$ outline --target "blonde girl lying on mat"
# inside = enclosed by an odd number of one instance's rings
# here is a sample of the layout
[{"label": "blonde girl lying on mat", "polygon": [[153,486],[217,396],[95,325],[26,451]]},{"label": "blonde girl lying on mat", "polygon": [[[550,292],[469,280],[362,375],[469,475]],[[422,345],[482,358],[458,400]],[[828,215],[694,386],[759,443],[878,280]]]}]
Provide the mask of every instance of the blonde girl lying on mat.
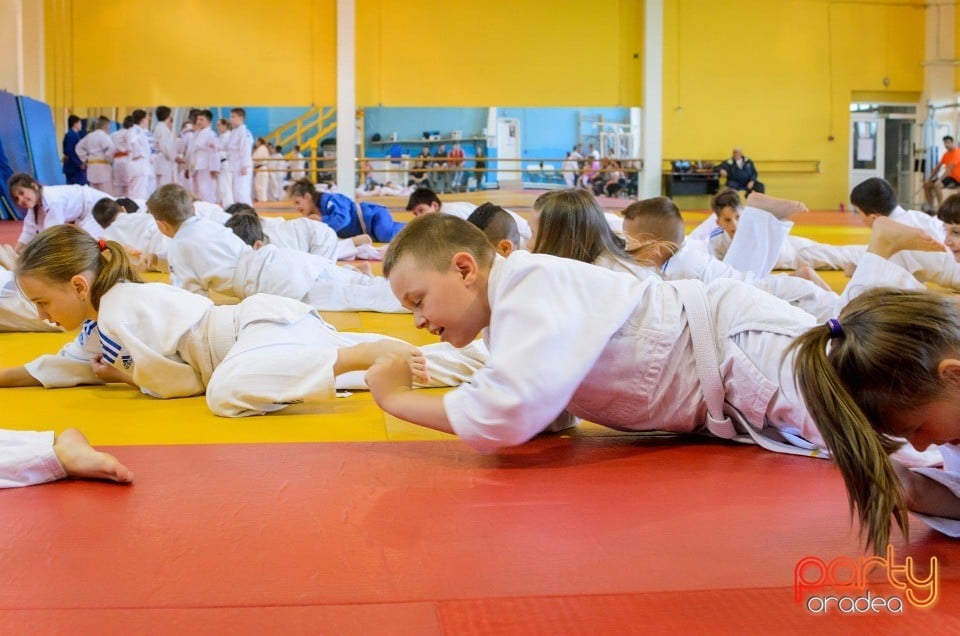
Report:
[{"label": "blonde girl lying on mat", "polygon": [[126,382],[157,398],[170,398],[205,394],[208,407],[217,415],[232,417],[269,413],[294,404],[317,401],[333,396],[336,375],[365,369],[379,356],[393,353],[403,358],[422,384],[458,383],[483,362],[482,350],[471,357],[438,344],[430,360],[436,377],[427,378],[425,353],[402,341],[371,334],[338,333],[310,307],[292,299],[257,294],[236,305],[214,306],[209,299],[165,284],[141,282],[119,243],[97,240],[73,226],[59,226],[40,233],[21,253],[16,276],[23,293],[36,305],[40,316],[68,329],[81,329],[76,340],[63,348],[58,355],[43,356],[24,366],[0,371],[0,385],[60,387],[105,382]]}]

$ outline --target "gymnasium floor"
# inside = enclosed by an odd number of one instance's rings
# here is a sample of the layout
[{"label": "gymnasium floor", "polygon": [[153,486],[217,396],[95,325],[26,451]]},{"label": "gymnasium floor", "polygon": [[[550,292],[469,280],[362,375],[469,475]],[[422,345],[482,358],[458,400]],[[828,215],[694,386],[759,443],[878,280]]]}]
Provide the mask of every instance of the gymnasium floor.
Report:
[{"label": "gymnasium floor", "polygon": [[[2,428],[83,430],[94,444],[114,453],[137,474],[133,486],[70,481],[0,493],[0,634],[511,634],[798,633],[960,633],[960,544],[913,521],[909,547],[896,535],[894,566],[911,556],[916,573],[926,575],[935,556],[939,599],[932,609],[919,609],[875,571],[864,589],[820,589],[802,595],[901,598],[903,612],[871,611],[853,617],[834,606],[824,615],[795,600],[794,573],[803,558],[861,557],[839,475],[827,461],[774,455],[763,450],[702,439],[617,433],[587,424],[571,435],[544,436],[523,447],[495,455],[478,455],[454,439],[385,416],[365,392],[338,399],[312,412],[232,420],[212,417],[200,397],[159,402],[120,385],[55,390],[3,389]],[[868,232],[849,214],[816,211],[798,219],[795,233],[826,242],[865,242]],[[326,314],[339,329],[387,333],[423,345],[434,337],[414,329],[409,315]],[[0,334],[0,366],[14,366],[59,347],[71,334]],[[474,202],[490,199],[519,211],[527,210],[538,192],[488,192]],[[13,242],[19,229],[13,223],[0,223],[0,242]],[[852,561],[833,570],[836,582],[849,578]],[[839,289],[844,276],[827,272],[826,280]],[[818,573],[808,566],[802,577],[812,582]],[[402,200],[389,198],[387,205],[402,210]],[[704,217],[689,213],[691,226]],[[917,590],[920,601],[933,592]]]}]

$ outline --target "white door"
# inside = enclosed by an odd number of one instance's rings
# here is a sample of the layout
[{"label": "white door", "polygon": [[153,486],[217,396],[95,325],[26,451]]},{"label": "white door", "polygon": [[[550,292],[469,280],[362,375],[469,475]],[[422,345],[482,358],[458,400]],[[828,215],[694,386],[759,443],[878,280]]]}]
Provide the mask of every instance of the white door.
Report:
[{"label": "white door", "polygon": [[875,113],[851,113],[851,120],[849,190],[869,178],[877,177],[884,178],[885,128],[885,120]]},{"label": "white door", "polygon": [[519,161],[521,157],[520,138],[520,121],[515,118],[498,118],[497,135],[497,158],[512,160],[497,163],[497,168],[504,171],[495,173],[499,181],[521,181],[521,166]]}]

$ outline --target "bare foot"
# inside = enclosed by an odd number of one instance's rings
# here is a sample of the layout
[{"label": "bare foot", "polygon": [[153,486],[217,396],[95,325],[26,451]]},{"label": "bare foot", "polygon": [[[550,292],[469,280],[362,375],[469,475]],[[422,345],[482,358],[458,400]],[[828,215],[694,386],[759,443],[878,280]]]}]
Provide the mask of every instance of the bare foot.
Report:
[{"label": "bare foot", "polygon": [[784,220],[799,213],[805,212],[809,209],[803,202],[776,198],[761,193],[753,192],[747,197],[747,203],[751,206],[768,212],[780,220]]},{"label": "bare foot", "polygon": [[68,429],[57,436],[54,445],[54,450],[58,459],[69,477],[77,478],[110,480],[122,483],[131,483],[134,477],[133,473],[113,456],[95,449],[90,445],[86,437],[79,431],[75,429]]},{"label": "bare foot", "polygon": [[827,291],[833,291],[832,289],[809,264],[802,264],[792,275],[809,281],[815,284],[819,287]]},{"label": "bare foot", "polygon": [[355,246],[358,246],[366,244],[372,244],[372,238],[366,234],[356,235],[356,236],[352,237],[352,240]]},{"label": "bare foot", "polygon": [[867,247],[867,251],[882,257],[887,258],[900,251],[908,250],[917,251],[945,251],[944,245],[919,228],[910,227],[892,220],[887,217],[879,216],[875,220],[871,229],[871,237]]}]

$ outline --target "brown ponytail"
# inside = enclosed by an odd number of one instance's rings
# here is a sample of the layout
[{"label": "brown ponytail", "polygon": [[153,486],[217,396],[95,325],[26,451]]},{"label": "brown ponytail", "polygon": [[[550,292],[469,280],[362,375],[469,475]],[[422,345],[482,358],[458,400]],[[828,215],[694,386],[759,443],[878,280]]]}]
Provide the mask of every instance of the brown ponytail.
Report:
[{"label": "brown ponytail", "polygon": [[72,277],[88,271],[93,272],[94,278],[91,287],[91,304],[98,310],[101,297],[117,283],[122,281],[138,283],[143,282],[135,270],[122,246],[114,241],[98,241],[83,230],[72,225],[59,225],[40,232],[23,250],[19,258],[16,272],[18,276],[25,275],[33,276],[61,284],[70,281]]},{"label": "brown ponytail", "polygon": [[842,475],[848,495],[851,515],[856,511],[861,531],[866,530],[866,544],[878,553],[884,551],[888,543],[892,516],[907,537],[909,532],[904,494],[898,478],[888,457],[900,444],[878,434],[851,396],[828,360],[826,349],[831,334],[825,325],[811,329],[797,339],[791,346],[797,350],[794,363],[797,383],[809,411]]},{"label": "brown ponytail", "polygon": [[866,530],[867,545],[882,553],[889,540],[891,517],[907,535],[908,523],[904,493],[888,456],[904,443],[894,437],[904,433],[896,427],[897,417],[940,398],[947,389],[937,372],[940,361],[947,356],[956,357],[960,346],[960,313],[955,299],[931,292],[874,288],[853,300],[843,310],[833,336],[828,326],[815,327],[796,340],[791,347],[796,353],[794,366],[798,388],[843,477],[852,510],[856,509],[861,530]]}]

